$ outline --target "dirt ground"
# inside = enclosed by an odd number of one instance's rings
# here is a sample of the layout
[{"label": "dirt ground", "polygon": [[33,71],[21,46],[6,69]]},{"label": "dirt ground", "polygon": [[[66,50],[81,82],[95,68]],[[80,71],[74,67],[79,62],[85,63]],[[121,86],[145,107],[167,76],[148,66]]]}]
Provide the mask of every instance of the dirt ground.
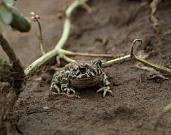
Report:
[{"label": "dirt ground", "polygon": [[[18,126],[25,135],[129,135],[171,135],[171,113],[166,114],[158,123],[158,127],[154,131],[154,126],[157,120],[160,110],[166,105],[171,102],[171,83],[169,75],[167,80],[163,80],[154,76],[151,72],[146,71],[136,68],[137,62],[133,61],[129,61],[120,64],[116,64],[110,67],[105,68],[105,72],[110,76],[114,97],[108,95],[103,99],[101,94],[96,94],[96,88],[89,88],[83,91],[77,90],[81,98],[69,98],[61,95],[53,99],[48,98],[50,82],[39,81],[41,76],[35,76],[28,81],[25,89],[21,94],[19,99],[15,107],[15,111],[18,118]],[[144,42],[143,47],[139,48],[149,55],[148,60],[171,68],[171,37],[169,33],[171,29],[171,2],[167,1],[161,3],[158,9],[157,14],[160,20],[160,33],[157,33],[153,28],[149,18],[150,8],[146,1],[140,0],[93,0],[90,4],[93,10],[90,14],[83,10],[79,10],[72,19],[72,33],[65,47],[69,50],[83,52],[106,53],[110,53],[115,55],[126,54],[130,51],[131,42],[136,38],[141,38]],[[46,52],[54,47],[61,35],[63,24],[63,20],[62,13],[73,0],[54,0],[48,1],[36,0],[23,0],[17,2],[17,7],[23,11],[27,16],[29,12],[33,11],[39,14],[41,19]],[[33,61],[40,56],[40,51],[38,45],[37,32],[37,25],[33,24],[31,32],[24,34],[8,29],[5,33],[5,35],[15,50],[18,56],[21,60],[24,67],[28,66]],[[85,59],[89,60],[94,58],[77,57],[73,57],[78,60]],[[2,50],[0,50],[2,56]]]}]

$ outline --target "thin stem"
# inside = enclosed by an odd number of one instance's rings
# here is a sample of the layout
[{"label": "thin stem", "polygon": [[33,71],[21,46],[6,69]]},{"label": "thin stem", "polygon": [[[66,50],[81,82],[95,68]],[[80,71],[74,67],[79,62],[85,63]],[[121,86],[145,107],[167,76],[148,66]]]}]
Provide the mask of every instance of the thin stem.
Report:
[{"label": "thin stem", "polygon": [[71,23],[69,19],[67,18],[64,23],[64,29],[61,37],[59,41],[56,45],[55,50],[59,50],[59,49],[63,48],[63,47],[65,44],[69,36],[71,25]]},{"label": "thin stem", "polygon": [[65,55],[61,55],[62,58],[68,62],[76,62],[76,61],[72,59]]},{"label": "thin stem", "polygon": [[56,45],[55,49],[58,49],[56,50],[63,48],[63,47],[69,36],[71,27],[71,23],[70,18],[72,14],[75,9],[82,5],[84,5],[85,2],[89,0],[76,0],[74,3],[69,6],[65,13],[66,17],[64,24],[64,28],[62,29],[64,29],[61,37],[59,41]]},{"label": "thin stem", "polygon": [[42,55],[46,54],[45,53],[43,46],[43,39],[39,38],[39,44],[40,50]]},{"label": "thin stem", "polygon": [[39,44],[40,50],[43,56],[45,53],[43,46],[43,37],[41,25],[40,21],[37,19],[37,21],[36,21],[38,25],[39,31]]},{"label": "thin stem", "polygon": [[52,58],[58,54],[58,50],[54,50],[56,49],[52,50],[47,53],[46,53],[38,59],[35,61],[24,70],[26,71],[24,71],[26,76],[30,75],[31,74],[35,71],[41,66],[47,62],[48,60]]},{"label": "thin stem", "polygon": [[43,37],[41,24],[39,20],[40,20],[40,16],[36,14],[34,13],[36,12],[30,12],[31,18],[33,21],[37,23],[39,32],[39,47],[42,55],[46,53],[45,52],[43,48]]},{"label": "thin stem", "polygon": [[75,52],[62,49],[60,49],[60,52],[66,55],[73,56],[81,56],[94,57],[104,57],[108,58],[115,57],[111,54],[102,54],[98,53],[100,54],[91,53],[87,53]]},{"label": "thin stem", "polygon": [[105,67],[109,66],[113,64],[119,63],[127,61],[131,59],[131,55],[127,54],[129,55],[126,55],[113,59],[106,62],[102,63],[102,66]]}]

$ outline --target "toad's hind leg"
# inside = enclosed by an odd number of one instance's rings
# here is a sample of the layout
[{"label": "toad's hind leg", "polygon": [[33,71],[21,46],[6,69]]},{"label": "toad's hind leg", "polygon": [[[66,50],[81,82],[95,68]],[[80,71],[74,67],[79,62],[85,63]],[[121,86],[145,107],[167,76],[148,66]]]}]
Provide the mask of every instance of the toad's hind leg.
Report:
[{"label": "toad's hind leg", "polygon": [[111,93],[109,94],[113,95],[113,93],[110,86],[110,83],[106,74],[103,72],[101,78],[101,82],[103,83],[103,87],[98,90],[97,89],[97,93],[102,91],[103,93],[103,97],[107,96],[106,95],[106,93]]}]

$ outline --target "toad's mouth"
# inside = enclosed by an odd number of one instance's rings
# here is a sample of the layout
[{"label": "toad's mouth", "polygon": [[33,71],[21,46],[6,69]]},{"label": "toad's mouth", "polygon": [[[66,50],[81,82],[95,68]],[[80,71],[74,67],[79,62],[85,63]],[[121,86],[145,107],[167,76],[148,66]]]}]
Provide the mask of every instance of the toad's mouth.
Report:
[{"label": "toad's mouth", "polygon": [[90,76],[92,77],[88,76],[90,77],[78,77],[73,80],[84,80],[82,81],[87,80],[94,79],[98,77],[99,76]]},{"label": "toad's mouth", "polygon": [[70,81],[72,86],[76,88],[82,88],[94,86],[100,82],[100,77],[101,76],[97,75],[93,77],[81,78],[77,78],[73,79]]}]

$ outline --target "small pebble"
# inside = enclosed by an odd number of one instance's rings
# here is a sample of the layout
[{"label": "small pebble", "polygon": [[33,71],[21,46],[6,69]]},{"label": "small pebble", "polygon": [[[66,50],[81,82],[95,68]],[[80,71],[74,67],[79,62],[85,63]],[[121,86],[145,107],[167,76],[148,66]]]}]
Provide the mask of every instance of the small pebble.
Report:
[{"label": "small pebble", "polygon": [[48,106],[44,106],[43,108],[44,110],[48,110],[50,108]]}]

